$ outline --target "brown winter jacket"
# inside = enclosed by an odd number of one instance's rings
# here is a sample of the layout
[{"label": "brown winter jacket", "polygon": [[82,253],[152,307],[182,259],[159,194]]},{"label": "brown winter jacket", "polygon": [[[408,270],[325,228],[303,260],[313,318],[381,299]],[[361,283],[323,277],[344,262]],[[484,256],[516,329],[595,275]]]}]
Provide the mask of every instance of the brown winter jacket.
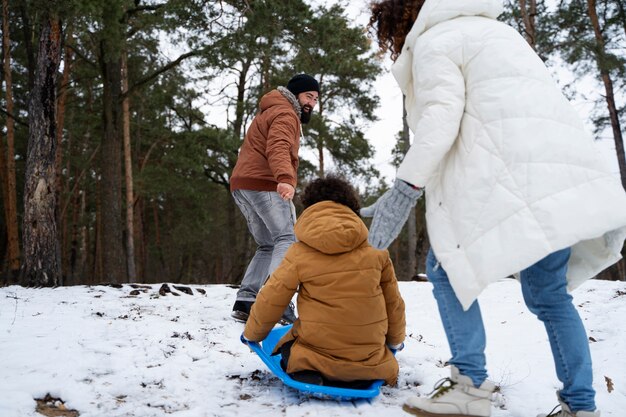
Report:
[{"label": "brown winter jacket", "polygon": [[298,102],[292,103],[278,90],[273,90],[263,96],[260,102],[260,111],[255,117],[247,132],[239,153],[238,159],[230,179],[230,187],[231,191],[238,189],[261,191],[276,191],[278,183],[288,183],[295,187],[297,179],[298,157],[300,130],[299,116],[294,107]]},{"label": "brown winter jacket", "polygon": [[385,344],[400,344],[405,338],[405,309],[388,251],[375,249],[369,245],[367,228],[360,218],[346,206],[329,201],[324,201],[311,206],[304,211],[295,226],[295,234],[299,241],[289,248],[283,261],[260,291],[253,306],[243,334],[251,341],[262,341],[280,317],[296,291],[299,317],[291,330],[277,343],[277,348],[289,340],[295,339],[288,364],[287,373],[303,370],[317,370],[330,379],[345,381],[383,379],[390,385],[395,385],[399,371],[397,361]]}]

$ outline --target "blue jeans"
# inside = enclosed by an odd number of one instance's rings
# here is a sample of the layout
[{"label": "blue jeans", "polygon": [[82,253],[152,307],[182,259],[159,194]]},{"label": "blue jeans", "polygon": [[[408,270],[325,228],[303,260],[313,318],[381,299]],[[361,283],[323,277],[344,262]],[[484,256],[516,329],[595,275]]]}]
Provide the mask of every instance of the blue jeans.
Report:
[{"label": "blue jeans", "polygon": [[[567,293],[566,272],[571,250],[567,248],[553,253],[521,272],[521,285],[525,302],[530,311],[544,323],[548,336],[556,369],[557,376],[564,386],[559,395],[572,411],[595,411],[595,392],[592,386],[592,367],[587,335],[579,315],[573,304],[571,295]],[[446,273],[437,260],[431,248],[427,257],[427,277],[434,287],[433,292],[437,303],[452,355],[450,363],[457,367],[462,375],[470,377],[477,388],[487,377],[485,353],[485,333],[479,304],[477,300],[465,312],[456,297]]]},{"label": "blue jeans", "polygon": [[296,241],[294,233],[293,203],[282,199],[277,192],[242,190],[236,190],[231,193],[235,201],[246,219],[249,231],[257,244],[257,249],[247,268],[237,295],[237,301],[255,301],[257,294],[271,273],[276,269],[283,259],[288,248]]}]

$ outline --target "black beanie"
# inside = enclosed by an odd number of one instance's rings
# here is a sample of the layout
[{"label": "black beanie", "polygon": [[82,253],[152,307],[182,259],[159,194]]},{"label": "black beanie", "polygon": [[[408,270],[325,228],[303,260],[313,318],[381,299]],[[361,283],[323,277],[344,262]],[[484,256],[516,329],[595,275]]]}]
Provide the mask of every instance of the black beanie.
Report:
[{"label": "black beanie", "polygon": [[319,87],[318,81],[311,76],[306,74],[298,74],[290,79],[288,83],[286,88],[293,94],[297,97],[300,93],[309,91],[313,91],[320,92]]}]

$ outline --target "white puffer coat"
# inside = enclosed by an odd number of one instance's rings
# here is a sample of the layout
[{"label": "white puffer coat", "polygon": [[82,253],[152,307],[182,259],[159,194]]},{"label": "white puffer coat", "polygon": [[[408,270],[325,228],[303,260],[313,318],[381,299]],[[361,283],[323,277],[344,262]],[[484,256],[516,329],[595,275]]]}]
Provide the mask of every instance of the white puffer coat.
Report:
[{"label": "white puffer coat", "polygon": [[571,289],[620,259],[620,253],[626,233],[626,193],[590,135],[585,131],[580,117],[562,94],[539,57],[513,28],[496,20],[502,9],[501,0],[426,0],[391,71],[406,96],[408,123],[416,138],[398,170],[398,178],[426,189],[427,219],[429,238],[435,254],[448,274],[458,299],[466,309],[489,283],[518,272],[557,250],[572,246],[567,282]]}]

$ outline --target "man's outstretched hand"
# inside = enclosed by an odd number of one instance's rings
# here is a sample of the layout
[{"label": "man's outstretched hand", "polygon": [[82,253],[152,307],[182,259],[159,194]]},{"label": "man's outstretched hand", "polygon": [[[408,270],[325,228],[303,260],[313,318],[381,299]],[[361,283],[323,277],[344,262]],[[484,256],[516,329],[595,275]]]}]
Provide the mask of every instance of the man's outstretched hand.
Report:
[{"label": "man's outstretched hand", "polygon": [[295,192],[295,188],[291,185],[287,183],[279,183],[277,186],[277,192],[283,200],[292,200],[294,196]]},{"label": "man's outstretched hand", "polygon": [[396,179],[393,187],[389,190],[372,205],[361,209],[360,214],[364,217],[374,217],[369,232],[369,243],[374,247],[381,249],[386,249],[395,239],[399,234],[403,226],[407,220],[411,210],[423,193],[423,188],[416,188],[402,180]]}]

